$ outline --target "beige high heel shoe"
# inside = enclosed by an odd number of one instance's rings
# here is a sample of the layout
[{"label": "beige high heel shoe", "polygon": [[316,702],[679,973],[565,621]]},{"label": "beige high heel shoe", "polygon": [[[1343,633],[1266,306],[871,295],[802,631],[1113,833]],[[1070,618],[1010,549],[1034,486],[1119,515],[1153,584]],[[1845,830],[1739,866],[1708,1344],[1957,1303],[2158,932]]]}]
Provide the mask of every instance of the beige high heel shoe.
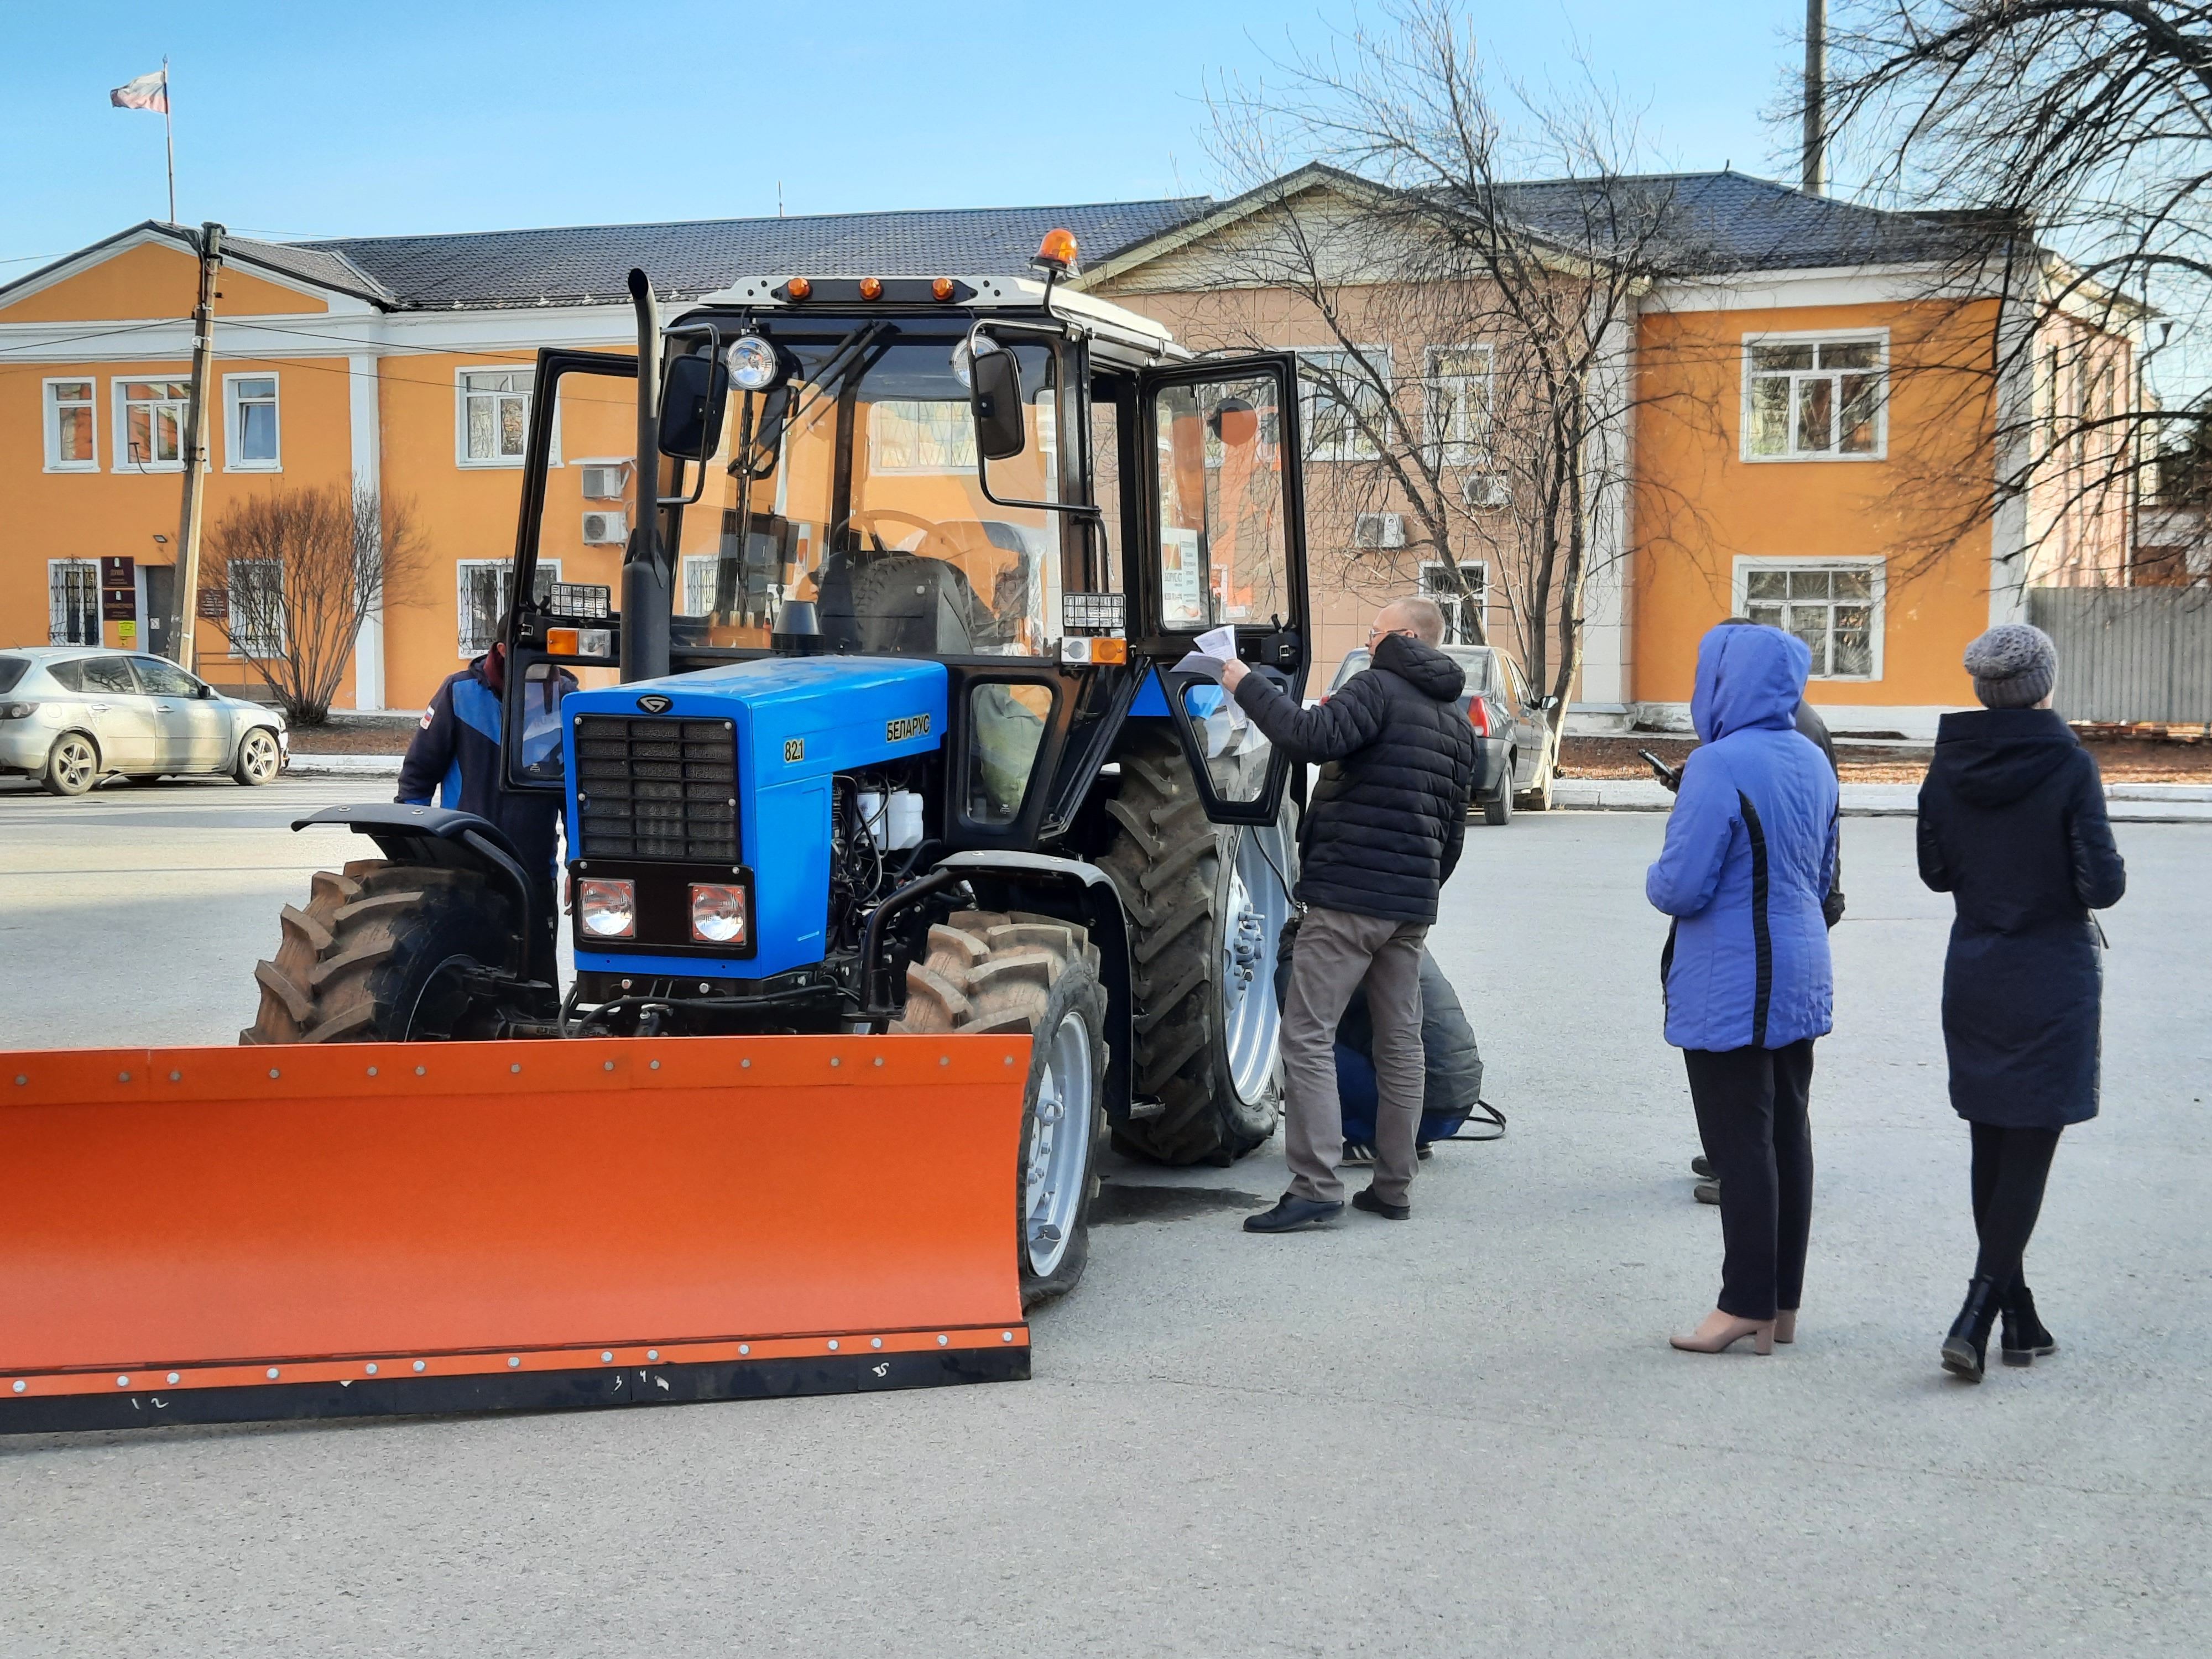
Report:
[{"label": "beige high heel shoe", "polygon": [[1705,1353],[1720,1353],[1747,1336],[1754,1338],[1754,1352],[1760,1356],[1771,1354],[1776,1337],[1777,1320],[1756,1321],[1737,1317],[1717,1310],[1707,1316],[1697,1331],[1687,1336],[1669,1336],[1670,1346],[1680,1351]]},{"label": "beige high heel shoe", "polygon": [[1778,1310],[1775,1322],[1774,1340],[1780,1344],[1794,1344],[1798,1310],[1794,1309]]}]

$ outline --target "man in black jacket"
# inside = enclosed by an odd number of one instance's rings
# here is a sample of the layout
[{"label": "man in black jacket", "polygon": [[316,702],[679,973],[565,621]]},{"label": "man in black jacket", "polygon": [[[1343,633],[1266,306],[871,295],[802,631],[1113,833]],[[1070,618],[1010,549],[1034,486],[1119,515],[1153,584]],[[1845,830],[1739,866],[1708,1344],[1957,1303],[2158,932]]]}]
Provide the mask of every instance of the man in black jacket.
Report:
[{"label": "man in black jacket", "polygon": [[1417,596],[1384,607],[1369,636],[1373,664],[1321,705],[1307,711],[1237,661],[1228,665],[1223,683],[1264,733],[1296,763],[1327,762],[1307,812],[1297,896],[1303,906],[1281,1029],[1286,1084],[1285,1137],[1291,1188],[1271,1211],[1246,1218],[1248,1231],[1280,1232],[1330,1224],[1342,1212],[1344,1188],[1335,1171],[1344,1145],[1334,1048],[1337,1028],[1351,996],[1364,982],[1372,1023],[1379,1098],[1374,1181],[1352,1200],[1354,1206],[1395,1220],[1407,1219],[1425,1080],[1419,967],[1425,933],[1437,917],[1439,889],[1458,862],[1478,757],[1473,729],[1455,702],[1465,684],[1462,666],[1440,650],[1445,620],[1435,601]]},{"label": "man in black jacket", "polygon": [[[505,684],[505,646],[498,642],[442,684],[426,708],[403,762],[396,796],[398,803],[428,805],[434,788],[441,806],[467,811],[489,821],[512,842],[531,881],[538,925],[528,942],[532,976],[552,984],[557,974],[556,939],[558,921],[556,880],[558,829],[564,803],[562,795],[510,790],[505,784],[501,748]],[[575,680],[563,670],[546,686],[533,689],[523,753],[528,761],[556,749],[560,740],[559,702]],[[505,638],[507,620],[502,617],[498,631]]]}]

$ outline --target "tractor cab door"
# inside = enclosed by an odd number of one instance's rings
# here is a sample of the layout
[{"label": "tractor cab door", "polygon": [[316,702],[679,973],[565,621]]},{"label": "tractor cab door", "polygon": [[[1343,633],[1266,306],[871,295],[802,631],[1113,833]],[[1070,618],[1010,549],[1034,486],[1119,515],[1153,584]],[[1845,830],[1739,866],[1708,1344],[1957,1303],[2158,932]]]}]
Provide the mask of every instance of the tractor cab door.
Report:
[{"label": "tractor cab door", "polygon": [[532,369],[465,374],[464,447],[473,460],[521,455],[523,486],[514,562],[469,560],[461,563],[459,599],[463,655],[472,656],[495,641],[501,617],[509,618],[501,732],[504,782],[510,790],[556,793],[566,788],[560,704],[570,688],[613,683],[620,660],[621,617],[613,606],[629,541],[653,486],[639,484],[635,464],[636,359],[612,354],[544,348]]},{"label": "tractor cab door", "polygon": [[1224,824],[1276,823],[1291,765],[1213,680],[1175,667],[1216,629],[1232,629],[1237,654],[1298,699],[1311,656],[1295,356],[1285,352],[1215,359],[1147,373],[1140,381],[1142,449],[1150,464],[1139,467],[1143,511],[1127,570],[1133,652],[1154,664],[1209,817]]}]

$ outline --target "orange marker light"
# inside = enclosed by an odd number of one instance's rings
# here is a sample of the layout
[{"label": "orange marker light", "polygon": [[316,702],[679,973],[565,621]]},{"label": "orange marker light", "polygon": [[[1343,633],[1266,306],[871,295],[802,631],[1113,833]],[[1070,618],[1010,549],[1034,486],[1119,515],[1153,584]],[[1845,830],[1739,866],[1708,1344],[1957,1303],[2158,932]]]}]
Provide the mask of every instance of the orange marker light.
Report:
[{"label": "orange marker light", "polygon": [[1077,240],[1072,232],[1064,228],[1054,228],[1048,231],[1042,239],[1036,257],[1038,262],[1054,266],[1064,273],[1073,272],[1076,267],[1078,253]]},{"label": "orange marker light", "polygon": [[789,280],[786,286],[786,292],[788,298],[793,301],[804,301],[811,295],[811,282],[801,276]]},{"label": "orange marker light", "polygon": [[859,294],[863,300],[872,301],[879,299],[883,293],[883,283],[879,278],[871,276],[860,279],[859,285]]},{"label": "orange marker light", "polygon": [[932,294],[938,301],[950,301],[955,294],[955,284],[950,277],[939,276],[932,282]]}]

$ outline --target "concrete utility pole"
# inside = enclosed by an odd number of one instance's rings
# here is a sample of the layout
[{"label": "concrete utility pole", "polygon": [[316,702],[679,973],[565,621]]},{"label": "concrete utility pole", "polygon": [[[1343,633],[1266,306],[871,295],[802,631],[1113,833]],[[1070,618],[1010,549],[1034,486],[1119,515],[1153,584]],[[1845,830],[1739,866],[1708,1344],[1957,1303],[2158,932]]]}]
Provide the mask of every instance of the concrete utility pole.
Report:
[{"label": "concrete utility pole", "polygon": [[1801,188],[1808,195],[1824,195],[1826,183],[1825,160],[1826,0],[1807,0],[1805,37],[1802,173]]},{"label": "concrete utility pole", "polygon": [[182,441],[184,468],[180,530],[170,618],[172,653],[179,665],[189,671],[193,667],[205,465],[208,432],[207,405],[212,351],[212,306],[220,268],[225,226],[210,221],[203,224],[198,305],[193,313],[194,336],[189,397]]}]

